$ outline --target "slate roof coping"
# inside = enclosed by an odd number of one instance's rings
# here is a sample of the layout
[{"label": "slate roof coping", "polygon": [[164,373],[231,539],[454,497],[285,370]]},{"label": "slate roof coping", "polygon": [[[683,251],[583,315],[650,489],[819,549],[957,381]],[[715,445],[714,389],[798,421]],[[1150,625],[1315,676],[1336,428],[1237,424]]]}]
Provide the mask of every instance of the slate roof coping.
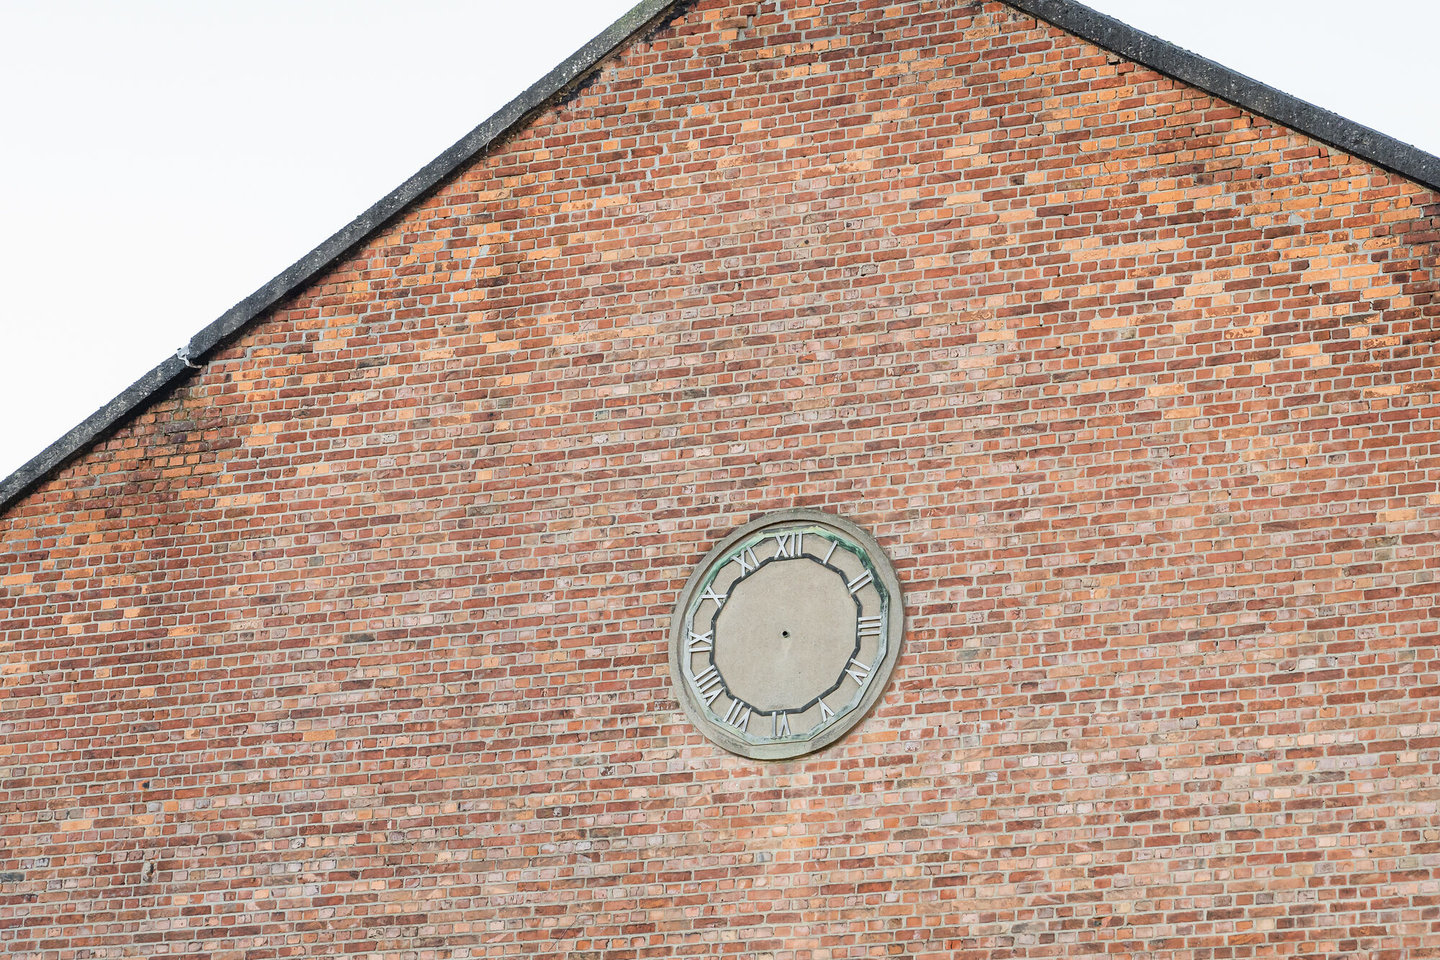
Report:
[{"label": "slate roof coping", "polygon": [[[689,6],[685,0],[642,0],[588,43],[341,229],[198,332],[172,355],[0,482],[0,516],[38,484],[203,367],[211,353],[424,197],[555,99],[587,78],[614,52],[664,18]],[[1284,92],[1071,0],[1000,0],[1008,6],[1123,57],[1439,192],[1440,157]]]}]

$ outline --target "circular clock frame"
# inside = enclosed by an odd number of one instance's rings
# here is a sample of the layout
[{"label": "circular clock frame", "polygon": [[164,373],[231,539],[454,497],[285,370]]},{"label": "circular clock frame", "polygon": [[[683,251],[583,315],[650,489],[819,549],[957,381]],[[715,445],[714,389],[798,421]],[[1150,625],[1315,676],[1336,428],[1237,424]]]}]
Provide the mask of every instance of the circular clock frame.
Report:
[{"label": "circular clock frame", "polygon": [[[787,759],[819,750],[841,738],[866,716],[884,691],[899,655],[905,627],[900,583],[880,545],[856,524],[824,511],[790,509],[767,514],[735,530],[707,553],[689,577],[672,614],[669,644],[672,681],[682,708],[706,737],[728,751],[754,759]],[[760,651],[771,651],[772,662],[766,663]]]}]

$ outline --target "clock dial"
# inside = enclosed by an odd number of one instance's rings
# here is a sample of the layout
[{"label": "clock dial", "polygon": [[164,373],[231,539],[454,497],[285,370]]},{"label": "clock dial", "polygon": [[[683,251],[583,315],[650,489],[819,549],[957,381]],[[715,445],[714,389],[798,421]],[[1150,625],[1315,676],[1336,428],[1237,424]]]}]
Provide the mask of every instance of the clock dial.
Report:
[{"label": "clock dial", "polygon": [[672,621],[671,664],[683,706],[706,735],[727,749],[750,757],[774,759],[799,755],[833,742],[862,717],[878,696],[898,655],[902,624],[898,581],[879,546],[857,527],[837,517],[813,511],[785,511],[744,526],[711,551],[687,584]]},{"label": "clock dial", "polygon": [[733,696],[767,712],[796,709],[796,700],[817,701],[836,686],[846,664],[859,653],[856,642],[859,610],[835,570],[806,557],[768,562],[730,587],[725,608],[713,617],[714,634],[722,640],[714,651],[714,661]]}]

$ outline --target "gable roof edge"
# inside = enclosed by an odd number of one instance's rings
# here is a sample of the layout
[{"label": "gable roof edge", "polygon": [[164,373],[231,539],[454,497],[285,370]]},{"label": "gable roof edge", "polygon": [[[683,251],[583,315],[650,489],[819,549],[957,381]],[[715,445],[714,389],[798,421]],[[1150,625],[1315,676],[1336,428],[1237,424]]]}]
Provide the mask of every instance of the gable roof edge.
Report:
[{"label": "gable roof edge", "polygon": [[1005,4],[1103,48],[1309,137],[1403,176],[1433,190],[1440,191],[1440,157],[1261,82],[1190,51],[1177,46],[1073,0],[1002,0]]},{"label": "gable roof edge", "polygon": [[[204,363],[208,355],[446,180],[449,176],[525,122],[552,99],[587,77],[604,59],[686,0],[641,0],[605,30],[392,191],[270,281],[200,330],[183,347],[0,482],[0,516],[6,512],[37,484],[161,396]],[[1429,189],[1440,191],[1440,157],[1308,102],[1133,27],[1072,0],[1000,0],[1012,8],[1288,128],[1408,178]]]},{"label": "gable roof edge", "polygon": [[380,229],[506,135],[520,127],[548,103],[586,78],[611,54],[664,17],[681,0],[641,0],[607,28],[393,190],[286,269],[193,335],[183,347],[0,482],[0,516],[6,512],[38,483],[160,397],[192,371],[202,368],[208,355]]}]

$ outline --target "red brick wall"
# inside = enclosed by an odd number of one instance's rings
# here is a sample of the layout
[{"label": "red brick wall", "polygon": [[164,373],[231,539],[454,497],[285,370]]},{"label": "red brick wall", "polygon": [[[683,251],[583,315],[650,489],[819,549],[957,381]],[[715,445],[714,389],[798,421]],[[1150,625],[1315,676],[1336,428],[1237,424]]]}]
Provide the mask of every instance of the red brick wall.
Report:
[{"label": "red brick wall", "polygon": [[[1434,195],[990,3],[704,3],[652,35],[228,347],[203,371],[0,517],[0,948],[13,957],[386,955],[399,957],[956,956],[1425,956],[1440,953],[1440,628],[1440,460]],[[722,753],[690,727],[670,690],[664,636],[677,592],[704,550],[746,519],[790,505],[828,508],[867,527],[888,549],[907,591],[908,639],[891,684],[874,713],[831,749],[794,761],[761,764]]]}]

